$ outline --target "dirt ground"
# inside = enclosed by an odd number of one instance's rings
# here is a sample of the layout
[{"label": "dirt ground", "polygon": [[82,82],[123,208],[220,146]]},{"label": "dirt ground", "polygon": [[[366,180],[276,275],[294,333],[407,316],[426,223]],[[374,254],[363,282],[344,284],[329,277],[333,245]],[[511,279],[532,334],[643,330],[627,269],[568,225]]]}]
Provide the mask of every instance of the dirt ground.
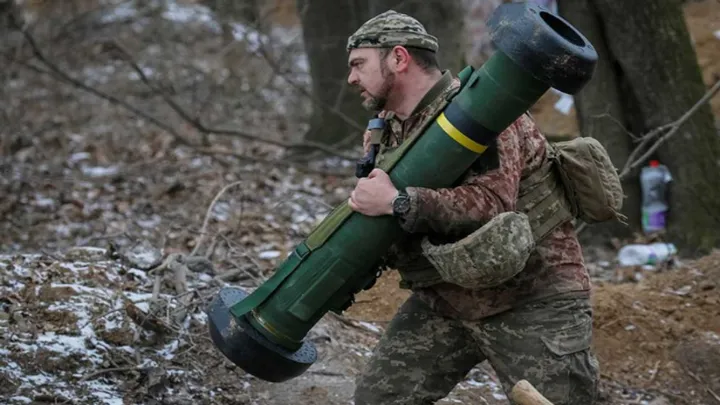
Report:
[{"label": "dirt ground", "polygon": [[[613,392],[618,385],[629,391],[643,392],[649,395],[661,395],[676,403],[711,404],[720,390],[720,279],[720,251],[701,259],[683,264],[681,267],[662,271],[631,269],[634,273],[643,274],[640,282],[617,283],[595,280],[593,296],[594,320],[594,349],[600,362],[606,399],[610,403],[624,403],[625,398]],[[347,316],[353,319],[366,320],[384,325],[391,320],[395,311],[408,296],[407,292],[398,288],[399,275],[393,271],[384,274],[374,288],[358,295],[358,304],[349,309]]]},{"label": "dirt ground", "polygon": [[[320,217],[346,196],[354,182],[351,176],[315,174],[319,165],[269,166],[259,161],[210,158],[178,145],[165,135],[126,126],[127,117],[92,98],[81,98],[68,91],[30,103],[37,115],[79,113],[78,123],[56,121],[63,131],[38,134],[27,145],[0,144],[14,152],[0,163],[0,173],[19,173],[29,176],[22,179],[0,177],[0,246],[5,254],[0,255],[0,404],[216,404],[220,405],[351,404],[355,380],[385,327],[409,293],[398,288],[398,273],[385,272],[373,288],[358,295],[356,302],[342,317],[327,315],[308,335],[320,352],[318,360],[304,375],[284,383],[270,384],[247,374],[222,357],[209,340],[204,306],[222,286],[257,287]],[[658,269],[618,268],[610,259],[587,256],[594,280],[594,347],[602,368],[602,404],[720,404],[720,251],[706,257]],[[720,72],[720,3],[713,0],[688,2],[684,9],[707,84]],[[490,366],[481,363],[441,404],[509,404]],[[566,116],[554,107],[560,96],[549,92],[532,110],[542,129],[551,135],[577,132],[573,109]],[[158,263],[170,254],[192,250],[199,243],[214,265],[157,271]],[[275,148],[234,141],[227,146],[261,159],[283,155]],[[108,132],[89,134],[82,140],[75,134],[97,123],[124,122]],[[259,113],[245,123],[249,131],[263,128],[269,117]],[[229,191],[206,212],[217,191],[233,181],[242,185]],[[140,93],[144,86],[109,82],[110,92],[126,87]],[[178,273],[186,276],[185,294],[179,292]],[[202,221],[208,221],[207,238],[200,244]],[[720,98],[711,103],[720,117]],[[182,127],[182,135],[193,136],[192,128]],[[51,87],[45,82],[37,85],[44,90]]]}]

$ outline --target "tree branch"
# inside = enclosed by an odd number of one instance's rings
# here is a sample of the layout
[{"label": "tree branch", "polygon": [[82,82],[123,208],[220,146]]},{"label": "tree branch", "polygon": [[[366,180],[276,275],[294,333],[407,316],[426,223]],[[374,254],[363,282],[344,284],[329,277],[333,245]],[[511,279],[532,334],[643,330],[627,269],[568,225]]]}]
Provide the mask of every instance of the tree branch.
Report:
[{"label": "tree branch", "polygon": [[[658,128],[653,133],[659,133],[668,128],[668,132],[655,141],[655,143],[641,156],[634,161],[629,159],[620,175],[621,179],[628,175],[630,172],[642,164],[647,159],[666,141],[677,133],[680,129],[702,105],[706,103],[720,91],[720,80],[718,80],[705,94],[701,99],[679,118],[675,121],[671,123]],[[642,143],[632,152],[631,157],[637,154],[636,152],[646,145],[655,135],[648,134]]]},{"label": "tree branch", "polygon": [[331,155],[350,160],[356,160],[358,156],[349,154],[321,143],[306,141],[295,143],[290,143],[254,135],[237,130],[227,129],[210,128],[204,125],[199,118],[194,118],[171,97],[165,92],[160,90],[154,86],[149,78],[148,78],[132,56],[120,43],[114,40],[114,45],[126,61],[136,72],[144,83],[154,91],[161,95],[163,99],[181,118],[202,133],[210,134],[234,136],[242,138],[266,143],[290,149],[297,148],[310,148],[319,150]]},{"label": "tree branch", "polygon": [[55,77],[96,96],[122,107],[136,115],[148,121],[169,133],[179,141],[186,145],[192,145],[192,143],[181,135],[172,127],[168,125],[128,103],[118,98],[98,90],[72,77],[63,71],[56,65],[50,61],[40,49],[32,35],[25,28],[18,25],[14,18],[11,18],[12,23],[19,29],[30,46],[35,57],[47,67]]},{"label": "tree branch", "polygon": [[[206,127],[199,119],[195,119],[166,93],[157,89],[127,51],[119,43],[114,42],[115,46],[130,64],[146,85],[162,96],[163,100],[184,120],[200,132],[210,134],[234,136],[287,148],[311,148],[319,150],[331,155],[350,160],[356,160],[357,156],[343,152],[339,150],[323,144],[311,142],[291,143],[261,137],[235,130],[211,128]],[[12,17],[10,22],[20,31],[31,48],[34,56],[45,66],[50,70],[51,77],[61,80],[127,110],[137,116],[148,121],[159,128],[166,131],[183,144],[189,146],[194,146],[192,142],[187,139],[171,126],[165,123],[125,101],[92,87],[69,75],[52,62],[47,57],[38,45],[36,40],[25,27],[21,27]],[[42,68],[34,70],[42,72]]]}]

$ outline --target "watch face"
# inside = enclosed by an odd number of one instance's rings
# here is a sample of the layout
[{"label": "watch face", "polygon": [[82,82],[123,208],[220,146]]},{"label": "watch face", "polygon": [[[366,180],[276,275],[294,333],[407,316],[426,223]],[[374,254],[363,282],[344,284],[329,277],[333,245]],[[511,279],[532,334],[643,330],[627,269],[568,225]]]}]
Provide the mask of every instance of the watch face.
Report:
[{"label": "watch face", "polygon": [[410,200],[408,194],[400,194],[395,200],[393,204],[393,211],[397,214],[403,214],[410,210]]}]

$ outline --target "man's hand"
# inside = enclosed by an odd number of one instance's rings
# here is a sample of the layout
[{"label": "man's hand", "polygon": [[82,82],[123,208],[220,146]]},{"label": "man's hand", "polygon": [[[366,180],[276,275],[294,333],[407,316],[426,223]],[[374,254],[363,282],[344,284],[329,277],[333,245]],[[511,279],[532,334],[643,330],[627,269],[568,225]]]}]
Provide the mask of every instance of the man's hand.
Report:
[{"label": "man's hand", "polygon": [[354,211],[370,216],[391,215],[393,212],[391,204],[398,192],[387,173],[380,169],[375,168],[366,178],[361,178],[352,192],[348,202],[350,208]]}]

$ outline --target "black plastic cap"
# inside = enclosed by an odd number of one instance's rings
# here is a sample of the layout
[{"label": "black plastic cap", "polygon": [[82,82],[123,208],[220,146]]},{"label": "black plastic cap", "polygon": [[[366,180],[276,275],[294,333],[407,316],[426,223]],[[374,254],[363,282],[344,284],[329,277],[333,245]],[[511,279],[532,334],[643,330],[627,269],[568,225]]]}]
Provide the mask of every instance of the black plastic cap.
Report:
[{"label": "black plastic cap", "polygon": [[597,52],[589,41],[566,20],[554,14],[546,8],[532,3],[506,3],[498,7],[487,22],[491,32],[491,38],[496,47],[535,78],[564,93],[574,94],[583,88],[593,75],[598,57]]},{"label": "black plastic cap", "polygon": [[271,342],[261,334],[244,318],[237,318],[230,313],[230,308],[248,295],[244,290],[237,288],[223,288],[216,296],[207,310],[210,335],[215,346],[231,361],[246,372],[260,379],[271,382],[283,382],[298,376],[305,372],[317,359],[317,352],[315,346],[310,342],[304,342],[300,349],[293,352]]}]

